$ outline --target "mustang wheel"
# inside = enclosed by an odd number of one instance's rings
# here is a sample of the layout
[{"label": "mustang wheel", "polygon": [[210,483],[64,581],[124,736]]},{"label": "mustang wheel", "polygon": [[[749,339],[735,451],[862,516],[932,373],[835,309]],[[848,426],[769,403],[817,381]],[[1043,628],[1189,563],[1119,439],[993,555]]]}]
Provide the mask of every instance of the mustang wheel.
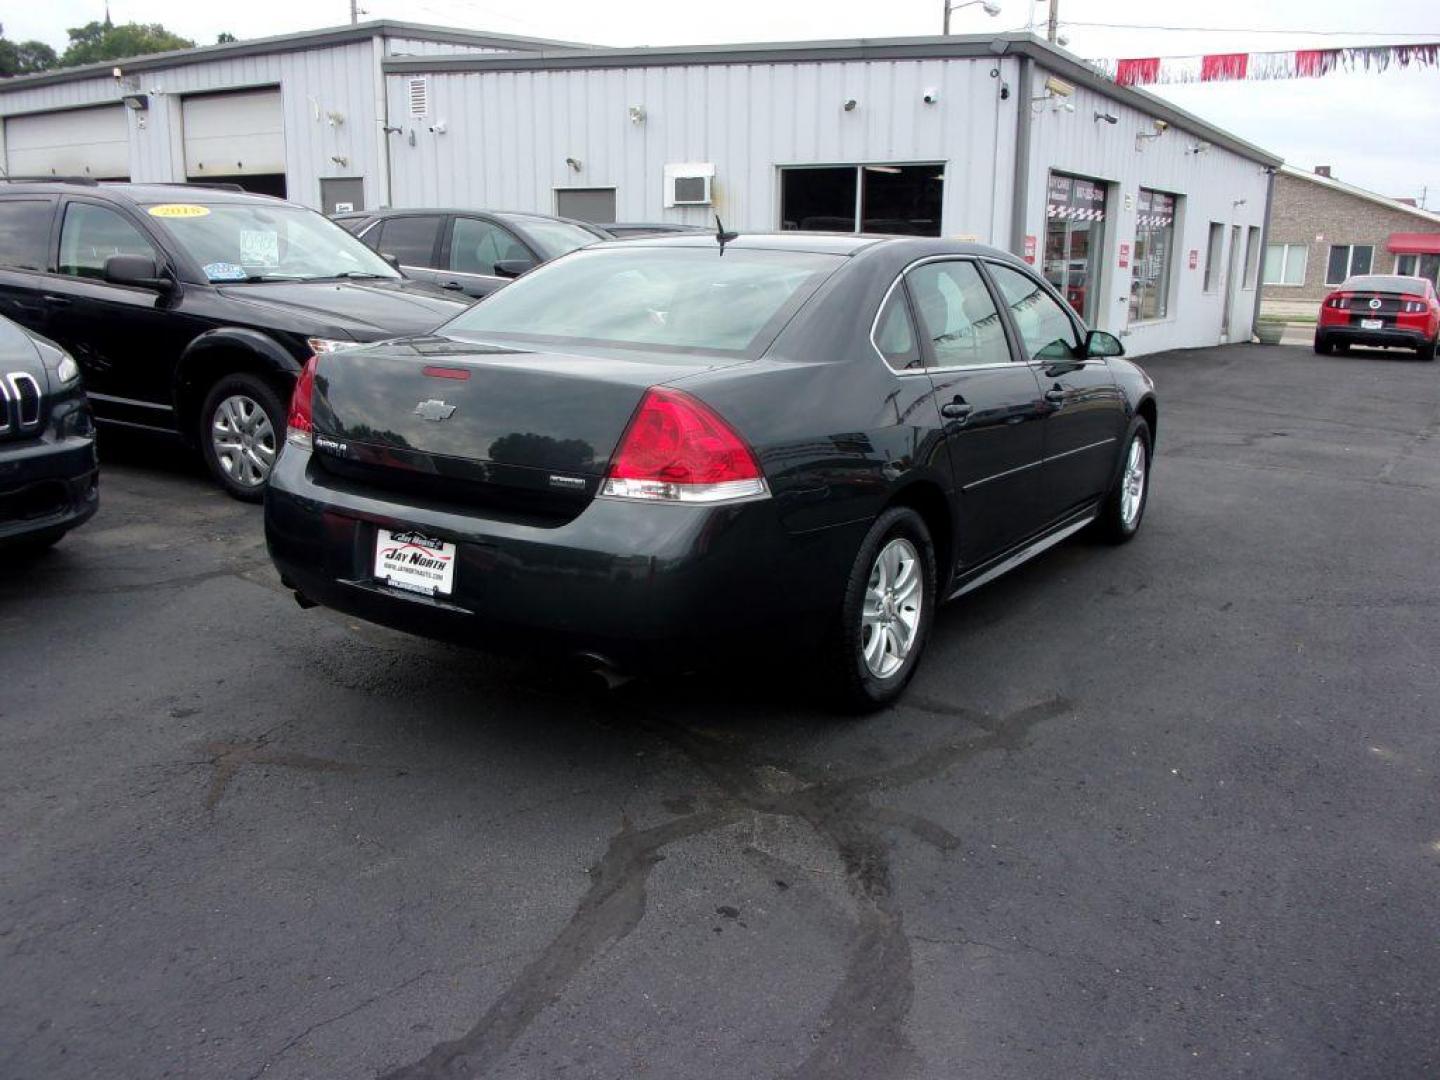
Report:
[{"label": "mustang wheel", "polygon": [[279,451],[285,425],[286,412],[277,394],[266,382],[254,375],[238,373],[223,378],[212,388],[202,409],[200,431],[203,455],[212,474],[231,495],[246,501],[259,501]]},{"label": "mustang wheel", "polygon": [[1113,543],[1123,543],[1132,539],[1140,527],[1148,499],[1152,441],[1149,426],[1143,418],[1137,418],[1131,427],[1119,478],[1103,505],[1097,523],[1101,536]]},{"label": "mustang wheel", "polygon": [[913,674],[927,640],[936,602],[936,576],[934,547],[923,519],[913,510],[901,506],[884,512],[870,529],[860,547],[848,579],[839,624],[828,647],[835,694],[842,706],[861,711],[882,707],[897,698]]},{"label": "mustang wheel", "polygon": [[1427,362],[1432,362],[1436,359],[1437,345],[1437,341],[1431,341],[1420,345],[1416,351],[1418,359]]},{"label": "mustang wheel", "polygon": [[1328,336],[1317,334],[1314,340],[1314,350],[1317,354],[1326,355],[1330,355],[1333,350],[1333,345]]}]

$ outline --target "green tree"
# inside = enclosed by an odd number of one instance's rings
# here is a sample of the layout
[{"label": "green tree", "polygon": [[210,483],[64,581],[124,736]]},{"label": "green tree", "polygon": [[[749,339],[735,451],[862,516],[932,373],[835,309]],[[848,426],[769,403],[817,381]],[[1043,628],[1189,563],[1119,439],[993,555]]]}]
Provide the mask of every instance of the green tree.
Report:
[{"label": "green tree", "polygon": [[58,58],[53,48],[40,41],[13,42],[3,37],[3,26],[0,26],[0,77],[28,74],[41,71],[56,66]]},{"label": "green tree", "polygon": [[233,33],[227,32],[222,32],[217,35],[216,44],[235,43],[238,39]]},{"label": "green tree", "polygon": [[169,32],[160,24],[125,23],[117,26],[108,21],[104,22],[93,21],[85,26],[68,29],[70,44],[60,58],[60,65],[65,67],[122,59],[154,53],[195,47],[195,42]]}]

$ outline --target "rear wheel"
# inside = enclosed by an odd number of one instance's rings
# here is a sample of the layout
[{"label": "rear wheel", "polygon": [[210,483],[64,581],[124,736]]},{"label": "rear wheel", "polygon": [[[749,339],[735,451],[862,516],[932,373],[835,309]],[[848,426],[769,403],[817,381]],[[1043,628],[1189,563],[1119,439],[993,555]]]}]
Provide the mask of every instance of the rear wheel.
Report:
[{"label": "rear wheel", "polygon": [[1137,418],[1131,427],[1118,481],[1103,504],[1096,524],[1098,533],[1103,539],[1116,544],[1129,542],[1139,530],[1148,500],[1152,441],[1148,423],[1142,418]]},{"label": "rear wheel", "polygon": [[1421,361],[1432,362],[1436,359],[1437,345],[1437,340],[1432,340],[1421,345],[1416,350],[1417,356]]},{"label": "rear wheel", "polygon": [[200,430],[201,447],[207,465],[216,479],[232,496],[245,501],[259,501],[278,454],[285,427],[286,409],[276,391],[263,378],[247,373],[236,373],[221,378],[207,395],[201,411]]},{"label": "rear wheel", "polygon": [[904,506],[885,511],[873,524],[860,547],[848,578],[837,627],[833,627],[826,647],[832,694],[841,707],[854,711],[869,711],[888,705],[900,695],[914,673],[928,637],[936,605],[936,574],[934,546],[921,515]]},{"label": "rear wheel", "polygon": [[1326,355],[1330,355],[1333,350],[1333,346],[1328,337],[1317,333],[1314,342],[1314,350],[1317,354]]}]

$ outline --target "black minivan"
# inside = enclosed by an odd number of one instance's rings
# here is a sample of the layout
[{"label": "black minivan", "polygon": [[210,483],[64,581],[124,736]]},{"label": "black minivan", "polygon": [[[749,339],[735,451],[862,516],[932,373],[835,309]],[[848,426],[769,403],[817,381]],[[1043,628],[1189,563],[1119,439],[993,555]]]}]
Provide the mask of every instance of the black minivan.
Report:
[{"label": "black minivan", "polygon": [[403,277],[393,265],[323,215],[280,199],[195,185],[103,183],[64,180],[0,183],[0,314],[58,343],[79,363],[97,422],[177,433],[200,449],[212,473],[231,495],[251,501],[260,499],[284,435],[287,406],[295,377],[309,356],[361,343],[430,331],[462,310],[468,299]]}]

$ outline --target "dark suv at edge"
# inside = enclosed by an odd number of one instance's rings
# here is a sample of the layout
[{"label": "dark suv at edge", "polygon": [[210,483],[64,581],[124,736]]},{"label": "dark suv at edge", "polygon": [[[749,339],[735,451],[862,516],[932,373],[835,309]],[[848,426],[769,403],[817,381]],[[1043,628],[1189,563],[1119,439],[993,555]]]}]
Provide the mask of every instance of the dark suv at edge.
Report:
[{"label": "dark suv at edge", "polygon": [[460,311],[465,301],[401,276],[394,267],[321,214],[274,198],[196,186],[58,182],[0,183],[0,313],[65,348],[80,365],[97,421],[176,433],[199,447],[218,482],[239,499],[259,499],[284,436],[287,405],[295,377],[310,354],[430,330]]}]

